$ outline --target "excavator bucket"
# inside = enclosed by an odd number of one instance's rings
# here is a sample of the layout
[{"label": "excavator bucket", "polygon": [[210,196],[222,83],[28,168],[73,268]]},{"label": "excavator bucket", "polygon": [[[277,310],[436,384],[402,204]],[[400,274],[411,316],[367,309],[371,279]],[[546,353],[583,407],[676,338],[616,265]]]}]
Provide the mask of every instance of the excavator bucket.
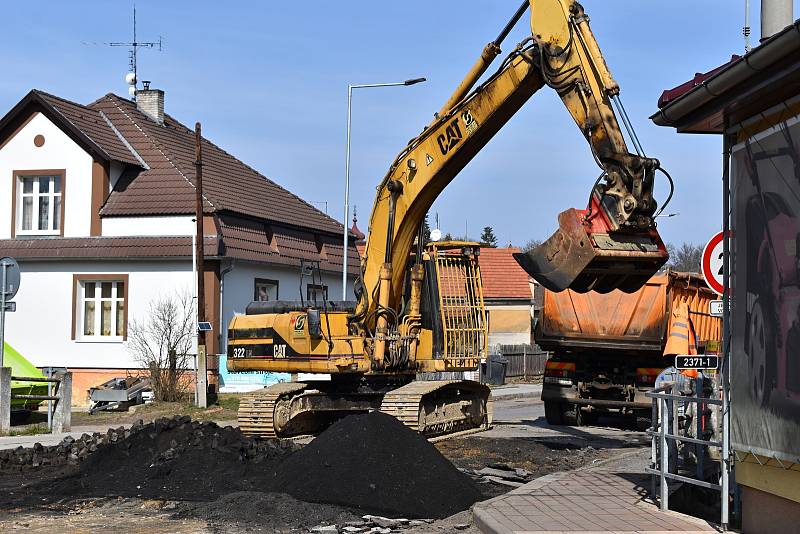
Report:
[{"label": "excavator bucket", "polygon": [[638,290],[669,258],[665,247],[654,227],[644,232],[625,230],[610,231],[610,226],[602,213],[597,208],[592,215],[586,210],[578,210],[573,208],[559,214],[559,229],[543,244],[526,253],[514,254],[515,259],[532,277],[549,290],[559,292],[568,289],[581,293],[591,291],[606,293],[616,289],[629,293]]}]

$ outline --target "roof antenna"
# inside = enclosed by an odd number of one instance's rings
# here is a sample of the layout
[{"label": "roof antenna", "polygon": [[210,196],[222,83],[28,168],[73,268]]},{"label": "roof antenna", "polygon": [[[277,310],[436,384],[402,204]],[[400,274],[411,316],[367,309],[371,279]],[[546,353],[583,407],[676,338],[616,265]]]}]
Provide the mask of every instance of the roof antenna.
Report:
[{"label": "roof antenna", "polygon": [[157,47],[160,53],[162,50],[162,39],[160,35],[157,42],[137,42],[136,5],[134,1],[133,6],[133,40],[130,42],[110,42],[105,44],[112,47],[121,46],[129,47],[129,71],[124,78],[129,87],[129,94],[131,99],[135,101],[135,95],[137,88],[138,79],[137,72],[137,52],[138,48],[153,48]]},{"label": "roof antenna", "polygon": [[750,41],[750,35],[751,31],[750,22],[750,0],[745,0],[745,21],[743,29],[744,43],[745,53],[747,53],[751,50]]}]

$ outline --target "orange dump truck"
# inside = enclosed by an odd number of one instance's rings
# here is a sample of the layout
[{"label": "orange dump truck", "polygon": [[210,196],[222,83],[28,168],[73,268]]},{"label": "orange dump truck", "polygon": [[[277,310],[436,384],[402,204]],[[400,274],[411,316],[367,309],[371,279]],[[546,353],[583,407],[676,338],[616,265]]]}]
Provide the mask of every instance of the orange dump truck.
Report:
[{"label": "orange dump truck", "polygon": [[715,352],[720,338],[720,320],[709,315],[709,301],[718,298],[699,275],[668,271],[653,277],[637,292],[628,294],[618,290],[603,294],[592,292],[581,294],[568,290],[558,293],[545,291],[541,317],[536,326],[535,339],[542,348],[553,353],[546,363],[542,395],[549,424],[581,425],[594,423],[601,412],[615,412],[636,416],[640,426],[649,425],[651,402],[644,394],[653,388],[656,378],[664,368],[673,365],[673,358],[664,354],[667,339],[671,331],[686,324],[676,314],[680,303],[685,302],[697,342],[698,353]]}]

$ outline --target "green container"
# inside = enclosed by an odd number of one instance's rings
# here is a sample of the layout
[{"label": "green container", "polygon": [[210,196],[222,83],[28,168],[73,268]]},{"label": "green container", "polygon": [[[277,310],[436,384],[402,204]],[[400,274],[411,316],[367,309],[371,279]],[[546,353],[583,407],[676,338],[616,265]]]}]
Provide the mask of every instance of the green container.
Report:
[{"label": "green container", "polygon": [[[16,376],[36,378],[45,378],[44,374],[12,347],[8,343],[4,343],[4,355],[3,366],[12,368],[12,376]],[[39,395],[47,395],[47,383],[40,382],[22,381],[12,380],[11,386],[12,394]],[[12,398],[11,405],[12,409],[21,410],[19,409],[36,410],[42,401],[38,401]]]}]

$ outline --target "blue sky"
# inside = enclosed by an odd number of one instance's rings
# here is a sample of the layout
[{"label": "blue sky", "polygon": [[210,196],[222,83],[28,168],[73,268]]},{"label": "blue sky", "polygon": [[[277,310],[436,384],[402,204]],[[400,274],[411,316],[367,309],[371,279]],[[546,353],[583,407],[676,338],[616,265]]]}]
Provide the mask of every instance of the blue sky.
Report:
[{"label": "blue sky", "polygon": [[[163,53],[145,49],[139,56],[139,77],[166,91],[166,111],[187,125],[202,121],[204,135],[291,191],[341,220],[345,163],[347,84],[376,83],[426,76],[429,82],[411,87],[360,90],[354,95],[351,188],[351,204],[357,205],[364,229],[376,186],[396,154],[430,120],[477,57],[485,43],[493,39],[518,6],[518,0],[406,0],[402,2],[351,1],[343,2],[234,2],[138,0],[139,41],[164,39]],[[659,221],[663,238],[672,242],[704,242],[721,227],[721,138],[714,136],[678,135],[671,129],[655,127],[649,120],[660,93],[728,60],[732,53],[742,53],[743,1],[719,0],[661,2],[641,0],[584,0],[583,4],[648,155],[658,157],[676,180],[677,191],[668,211],[681,215]],[[551,235],[557,213],[571,206],[583,207],[597,171],[588,147],[555,93],[545,87],[515,116],[445,191],[431,211],[439,214],[442,231],[476,236],[490,224],[503,245]],[[4,8],[4,30],[0,35],[0,110],[7,111],[33,87],[85,104],[108,92],[126,95],[127,49],[104,46],[104,42],[130,40],[131,1],[107,1],[17,2]],[[527,14],[503,45],[507,52],[529,32]],[[752,7],[753,42],[758,41],[758,5]],[[659,182],[656,194],[663,199],[666,187]]]}]

